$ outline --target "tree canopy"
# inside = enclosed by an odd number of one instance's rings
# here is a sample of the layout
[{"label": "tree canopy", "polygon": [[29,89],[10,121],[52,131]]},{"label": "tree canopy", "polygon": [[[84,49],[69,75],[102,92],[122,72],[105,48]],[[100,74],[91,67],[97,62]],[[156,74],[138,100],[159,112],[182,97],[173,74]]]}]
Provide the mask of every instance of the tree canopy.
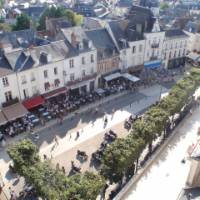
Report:
[{"label": "tree canopy", "polygon": [[157,138],[163,133],[166,126],[169,121],[170,117],[175,115],[176,113],[180,113],[181,109],[189,102],[192,95],[197,88],[200,82],[200,69],[192,69],[189,75],[184,76],[181,80],[177,82],[175,86],[171,90],[168,96],[164,97],[158,104],[149,108],[147,112],[143,115],[142,119],[138,119],[133,123],[132,130],[131,134],[127,137],[123,139],[118,139],[113,143],[107,147],[103,157],[102,168],[102,174],[108,179],[112,182],[119,182],[123,177],[126,172],[132,164],[136,162],[139,157],[146,146],[149,145],[149,151],[153,141]]},{"label": "tree canopy", "polygon": [[166,2],[161,2],[160,5],[160,9],[163,10],[168,9],[169,8],[169,4]]},{"label": "tree canopy", "polygon": [[6,32],[10,32],[12,29],[10,25],[6,23],[0,23],[0,30]]},{"label": "tree canopy", "polygon": [[107,147],[103,157],[102,164],[102,173],[106,178],[110,180],[111,183],[115,182],[116,183],[122,180],[123,177],[128,168],[134,164],[137,160],[139,155],[143,149],[145,143],[144,142],[141,138],[136,139],[136,138],[130,136],[125,139],[120,138],[116,140],[113,144]]},{"label": "tree canopy", "polygon": [[63,7],[57,7],[51,6],[53,7],[48,7],[44,12],[41,17],[40,16],[38,30],[44,30],[46,28],[46,24],[45,22],[46,18],[58,18],[62,17],[67,19],[65,20],[68,20],[69,24],[70,22],[72,26],[79,25],[81,25],[83,20],[83,16],[75,13],[74,12]]},{"label": "tree canopy", "polygon": [[105,180],[102,176],[94,174],[90,172],[86,172],[82,174],[77,174],[70,177],[65,176],[65,175],[62,171],[58,169],[54,169],[49,161],[41,162],[38,153],[38,148],[29,140],[24,140],[11,147],[8,150],[8,154],[13,161],[16,172],[23,176],[26,181],[33,185],[36,190],[38,195],[43,198],[51,200],[64,200],[68,199],[75,200],[86,200],[84,199],[96,200],[98,195],[105,184]]},{"label": "tree canopy", "polygon": [[30,24],[31,22],[29,16],[23,13],[19,16],[18,16],[16,20],[16,24],[14,26],[13,24],[12,30],[15,31],[23,30],[28,29],[30,28]]}]

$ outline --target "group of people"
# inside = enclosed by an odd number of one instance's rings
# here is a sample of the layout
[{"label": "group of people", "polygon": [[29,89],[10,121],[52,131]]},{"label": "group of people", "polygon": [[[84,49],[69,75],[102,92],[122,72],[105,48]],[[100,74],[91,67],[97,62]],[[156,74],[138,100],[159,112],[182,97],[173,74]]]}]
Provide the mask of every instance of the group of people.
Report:
[{"label": "group of people", "polygon": [[166,82],[174,81],[174,77],[178,74],[182,74],[183,72],[183,70],[168,70],[164,68],[160,68],[156,69],[145,69],[141,72],[140,76],[141,84],[146,85],[157,83]]}]

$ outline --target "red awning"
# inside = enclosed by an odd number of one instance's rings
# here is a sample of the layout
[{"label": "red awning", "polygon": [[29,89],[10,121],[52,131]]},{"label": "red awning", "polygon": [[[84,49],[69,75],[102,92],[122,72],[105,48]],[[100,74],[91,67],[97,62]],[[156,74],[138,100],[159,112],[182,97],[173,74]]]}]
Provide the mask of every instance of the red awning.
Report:
[{"label": "red awning", "polygon": [[56,96],[63,93],[66,93],[67,90],[66,87],[61,87],[63,88],[59,88],[47,93],[43,94],[42,96],[46,99]]},{"label": "red awning", "polygon": [[30,99],[24,101],[23,104],[27,109],[31,109],[43,104],[44,103],[44,99],[40,96],[35,96],[37,97],[34,97]]}]

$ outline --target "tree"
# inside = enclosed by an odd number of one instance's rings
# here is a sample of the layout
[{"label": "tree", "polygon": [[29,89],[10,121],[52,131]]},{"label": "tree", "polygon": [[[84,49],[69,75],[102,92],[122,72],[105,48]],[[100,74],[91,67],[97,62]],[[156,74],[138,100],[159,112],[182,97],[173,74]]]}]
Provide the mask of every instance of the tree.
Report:
[{"label": "tree", "polygon": [[23,30],[31,28],[30,27],[30,20],[29,16],[23,13],[21,15],[17,17],[16,23],[13,27],[13,29],[12,27],[13,31]]},{"label": "tree", "polygon": [[49,161],[41,162],[38,155],[38,148],[29,140],[24,140],[9,148],[8,153],[11,158],[12,159],[17,172],[24,177],[27,182],[34,186],[39,196],[45,199],[54,200],[64,200],[68,199],[79,200],[84,200],[86,199],[95,200],[102,189],[105,185],[105,179],[99,175],[94,174],[89,172],[82,174],[78,174],[70,177],[66,177],[61,170],[54,169]]},{"label": "tree", "polygon": [[163,3],[160,3],[160,8],[161,10],[165,10],[169,8],[169,4],[165,2],[161,2]]},{"label": "tree", "polygon": [[39,162],[38,149],[30,140],[22,140],[22,141],[18,143],[14,146],[9,147],[8,152],[8,153],[10,157],[13,161],[15,170],[21,175],[26,175],[28,169],[26,168],[29,166],[33,165],[38,162]]},{"label": "tree", "polygon": [[139,138],[141,138],[146,142],[144,143],[149,145],[149,150],[151,153],[152,149],[152,143],[157,137],[157,135],[156,130],[157,132],[156,124],[154,122],[141,120],[136,120],[138,121],[134,122],[133,129],[133,134],[134,134]]},{"label": "tree", "polygon": [[137,138],[132,135],[124,139],[121,138],[116,140],[116,141],[106,148],[106,150],[103,156],[102,163],[102,174],[112,183],[122,182],[122,180],[124,176],[128,170],[138,159],[141,153],[145,146],[145,142],[141,138]]},{"label": "tree", "polygon": [[63,7],[57,7],[52,6],[52,7],[46,9],[44,13],[42,15],[39,20],[39,23],[38,30],[44,30],[46,27],[46,22],[45,24],[46,18],[59,18],[61,17],[66,18],[67,21],[73,26],[77,25],[81,25],[83,20],[83,19],[82,15],[77,14],[70,10],[66,9]]},{"label": "tree", "polygon": [[158,134],[158,137],[162,133],[166,126],[166,124],[169,119],[169,113],[161,108],[157,106],[153,106],[155,107],[151,107],[145,114],[145,120],[154,124],[156,124],[156,125],[155,129],[157,134]]},{"label": "tree", "polygon": [[96,200],[97,197],[100,192],[105,185],[105,180],[102,176],[93,174],[94,173],[88,172],[83,173],[85,174],[78,174],[71,177],[70,177],[66,183],[67,188],[63,194],[62,200],[63,199],[69,199],[86,200],[84,199]]},{"label": "tree", "polygon": [[5,23],[0,23],[0,30],[6,32],[10,32],[11,30],[11,26],[9,24]]},{"label": "tree", "polygon": [[129,158],[131,153],[128,146],[126,146],[125,139],[119,138],[121,139],[118,139],[109,146],[106,149],[103,156],[102,163],[102,173],[104,176],[105,177],[110,180],[111,183],[115,182],[116,183],[122,180],[123,177],[126,170],[127,169],[130,162],[131,161],[127,159]]}]

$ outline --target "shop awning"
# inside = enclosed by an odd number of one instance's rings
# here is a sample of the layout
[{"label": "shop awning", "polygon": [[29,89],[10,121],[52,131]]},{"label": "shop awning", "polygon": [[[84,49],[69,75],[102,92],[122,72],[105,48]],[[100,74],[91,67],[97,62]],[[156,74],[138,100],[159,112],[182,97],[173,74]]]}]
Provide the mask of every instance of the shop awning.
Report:
[{"label": "shop awning", "polygon": [[21,117],[25,116],[28,112],[28,111],[21,103],[17,103],[15,104],[14,104],[10,106],[3,108],[2,107],[2,111],[8,121],[14,120]]},{"label": "shop awning", "polygon": [[42,95],[45,99],[48,99],[56,96],[60,94],[66,93],[67,92],[67,88],[65,87],[61,87],[63,88],[59,88],[49,92]]},{"label": "shop awning", "polygon": [[191,53],[188,54],[187,57],[188,58],[194,61],[198,61],[200,57],[200,55],[196,53],[191,52]]},{"label": "shop awning", "polygon": [[123,77],[133,82],[136,82],[140,80],[139,78],[130,74],[126,73],[121,75],[123,76]]},{"label": "shop awning", "polygon": [[3,113],[0,111],[0,126],[6,124],[8,122]]},{"label": "shop awning", "polygon": [[36,107],[40,105],[44,104],[44,100],[42,96],[37,96],[35,97],[34,97],[30,99],[24,101],[23,104],[28,110]]},{"label": "shop awning", "polygon": [[106,81],[110,81],[114,79],[118,78],[122,76],[119,72],[115,73],[114,73],[104,77],[104,78]]},{"label": "shop awning", "polygon": [[105,92],[106,91],[101,88],[99,88],[95,90],[96,93],[100,95],[104,94]]},{"label": "shop awning", "polygon": [[144,63],[144,67],[147,68],[157,68],[161,66],[162,62],[161,60],[153,60],[155,61],[151,61]]}]

